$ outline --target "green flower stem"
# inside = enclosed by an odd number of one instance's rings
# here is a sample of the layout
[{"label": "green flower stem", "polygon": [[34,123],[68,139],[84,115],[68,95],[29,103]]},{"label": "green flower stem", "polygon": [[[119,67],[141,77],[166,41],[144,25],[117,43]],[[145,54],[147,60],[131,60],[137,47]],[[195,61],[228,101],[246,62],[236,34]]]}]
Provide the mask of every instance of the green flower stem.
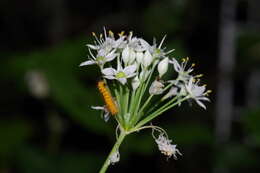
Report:
[{"label": "green flower stem", "polygon": [[[165,105],[157,111],[156,111],[142,120],[136,125],[134,129],[140,128],[140,127],[149,122],[153,119],[157,117],[159,115],[173,107],[186,100],[187,99],[189,98],[187,97],[185,97],[180,100],[170,105],[168,104]],[[169,102],[175,101],[173,100],[176,98],[172,98],[174,99]]]},{"label": "green flower stem", "polygon": [[[142,112],[145,108],[150,102],[152,98],[154,95],[150,95],[146,101],[143,105],[138,113],[138,114],[142,113]],[[168,85],[164,88],[164,92],[165,91],[174,84],[172,84],[172,83]],[[157,105],[156,104],[156,106],[157,106]],[[155,107],[155,106],[154,105],[154,107]]]},{"label": "green flower stem", "polygon": [[119,148],[120,146],[127,134],[123,131],[122,130],[118,138],[117,139],[117,140],[108,156],[99,172],[100,173],[105,173],[107,169],[110,164],[110,159],[111,155],[115,153]]}]

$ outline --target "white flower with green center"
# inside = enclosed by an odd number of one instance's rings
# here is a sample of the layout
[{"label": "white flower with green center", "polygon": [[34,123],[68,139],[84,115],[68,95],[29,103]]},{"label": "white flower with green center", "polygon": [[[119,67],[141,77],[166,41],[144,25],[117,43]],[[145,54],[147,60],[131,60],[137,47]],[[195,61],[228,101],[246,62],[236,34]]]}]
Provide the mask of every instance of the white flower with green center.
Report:
[{"label": "white flower with green center", "polygon": [[206,91],[206,89],[205,85],[201,86],[198,86],[198,82],[195,82],[194,78],[190,78],[189,82],[185,85],[189,98],[194,99],[198,105],[205,109],[206,109],[206,107],[203,102],[200,101],[210,101],[207,97],[208,93],[212,92],[210,90]]},{"label": "white flower with green center", "polygon": [[97,64],[102,67],[106,62],[110,62],[110,61],[114,60],[117,55],[115,52],[117,51],[115,50],[114,50],[110,52],[107,55],[104,51],[100,50],[97,55],[96,58],[91,52],[90,50],[90,54],[92,58],[93,59],[89,58],[91,60],[88,60],[84,62],[81,63],[80,66],[90,65]]},{"label": "white flower with green center", "polygon": [[130,78],[135,76],[136,74],[135,72],[137,68],[136,65],[132,65],[128,66],[123,69],[121,65],[122,64],[118,64],[118,67],[116,71],[115,69],[110,67],[108,68],[103,69],[102,72],[104,74],[104,78],[112,80],[114,79],[118,80],[122,85],[126,84],[127,80],[127,78]]}]

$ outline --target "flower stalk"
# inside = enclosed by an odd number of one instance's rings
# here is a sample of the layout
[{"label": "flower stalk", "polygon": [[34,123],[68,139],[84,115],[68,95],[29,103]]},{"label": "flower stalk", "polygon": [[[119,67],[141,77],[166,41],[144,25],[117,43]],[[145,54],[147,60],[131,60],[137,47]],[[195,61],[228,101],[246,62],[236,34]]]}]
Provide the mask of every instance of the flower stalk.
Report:
[{"label": "flower stalk", "polygon": [[[205,109],[204,101],[209,101],[208,95],[211,91],[206,91],[206,86],[200,84],[200,77],[203,75],[192,75],[194,64],[189,66],[189,58],[182,58],[181,63],[174,58],[169,56],[174,50],[166,51],[162,46],[166,37],[163,37],[158,47],[155,40],[152,46],[142,38],[134,37],[132,32],[125,36],[123,32],[119,34],[119,39],[115,37],[111,30],[107,33],[104,28],[104,38],[102,33],[99,38],[94,33],[95,41],[94,45],[88,44],[89,52],[91,56],[88,60],[80,64],[80,66],[93,65],[97,65],[100,69],[102,76],[102,80],[98,82],[98,88],[103,97],[105,105],[101,106],[92,106],[92,108],[103,112],[103,119],[107,122],[110,117],[114,118],[120,128],[120,134],[117,138],[116,142],[100,170],[100,173],[106,172],[107,168],[120,160],[119,148],[124,139],[128,134],[136,132],[140,130],[149,128],[152,129],[152,135],[162,154],[177,159],[177,155],[182,155],[180,152],[168,137],[167,133],[160,126],[146,125],[163,113],[176,106],[180,106],[185,100],[193,100],[201,107]],[[172,68],[177,74],[175,79],[167,79],[168,68]],[[155,130],[159,135],[154,135]]]}]

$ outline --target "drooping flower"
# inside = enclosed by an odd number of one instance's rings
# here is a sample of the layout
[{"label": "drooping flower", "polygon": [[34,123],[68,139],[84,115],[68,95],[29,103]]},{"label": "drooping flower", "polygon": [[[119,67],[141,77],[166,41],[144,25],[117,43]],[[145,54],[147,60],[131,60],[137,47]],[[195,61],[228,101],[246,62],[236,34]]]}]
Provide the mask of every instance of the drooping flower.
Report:
[{"label": "drooping flower", "polygon": [[210,101],[207,97],[207,95],[212,91],[210,90],[206,91],[206,89],[205,85],[201,86],[198,85],[198,82],[195,81],[193,77],[191,77],[188,83],[185,85],[188,95],[190,98],[195,100],[198,105],[205,109],[206,109],[206,107],[203,102],[200,101]]},{"label": "drooping flower", "polygon": [[172,157],[173,155],[174,159],[177,159],[177,154],[182,155],[178,149],[176,147],[178,146],[176,145],[171,144],[172,140],[167,139],[163,134],[160,134],[158,138],[156,139],[155,140],[158,146],[158,147],[162,154],[163,154],[170,158],[171,157]]},{"label": "drooping flower", "polygon": [[162,82],[163,81],[154,80],[156,81],[153,81],[149,89],[149,93],[152,95],[157,95],[162,94],[164,90],[163,91],[164,85]]},{"label": "drooping flower", "polygon": [[130,78],[135,76],[136,74],[135,72],[137,68],[135,64],[133,65],[128,66],[124,68],[123,69],[120,63],[118,63],[118,66],[116,71],[115,69],[111,67],[103,69],[102,72],[103,73],[105,78],[112,80],[115,79],[117,80],[124,85],[125,83],[126,85],[127,79],[128,78]]}]

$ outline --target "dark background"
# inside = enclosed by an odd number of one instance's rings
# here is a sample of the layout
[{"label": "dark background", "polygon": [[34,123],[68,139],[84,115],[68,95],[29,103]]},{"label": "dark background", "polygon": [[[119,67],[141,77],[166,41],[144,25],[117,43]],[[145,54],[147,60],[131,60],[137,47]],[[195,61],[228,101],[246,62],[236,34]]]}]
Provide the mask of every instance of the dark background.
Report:
[{"label": "dark background", "polygon": [[79,64],[86,60],[87,54],[86,44],[92,42],[91,32],[101,33],[104,26],[116,33],[123,31],[133,31],[135,35],[143,38],[152,44],[153,36],[159,40],[167,33],[167,38],[164,45],[169,49],[176,49],[172,55],[178,58],[190,56],[191,62],[196,63],[196,73],[204,73],[203,80],[213,92],[210,96],[211,103],[207,103],[207,111],[203,110],[195,104],[191,106],[187,103],[178,108],[168,112],[153,121],[154,125],[159,125],[165,129],[184,155],[177,160],[171,159],[167,160],[158,150],[149,130],[130,136],[125,140],[120,149],[121,159],[119,163],[109,168],[108,172],[159,172],[163,173],[174,172],[225,173],[260,172],[260,146],[260,25],[259,0],[225,0],[219,1],[197,0],[116,0],[112,1],[104,0],[89,1],[85,0],[29,0],[25,1],[15,0],[0,0],[0,54],[1,60],[0,77],[1,102],[0,113],[0,173],[41,173],[98,172],[106,156],[110,150],[115,140],[115,122],[111,121],[105,123],[100,117],[98,112],[90,109],[90,105],[101,105],[102,101],[96,88],[96,83],[99,78],[96,68],[91,66],[80,68]]}]

